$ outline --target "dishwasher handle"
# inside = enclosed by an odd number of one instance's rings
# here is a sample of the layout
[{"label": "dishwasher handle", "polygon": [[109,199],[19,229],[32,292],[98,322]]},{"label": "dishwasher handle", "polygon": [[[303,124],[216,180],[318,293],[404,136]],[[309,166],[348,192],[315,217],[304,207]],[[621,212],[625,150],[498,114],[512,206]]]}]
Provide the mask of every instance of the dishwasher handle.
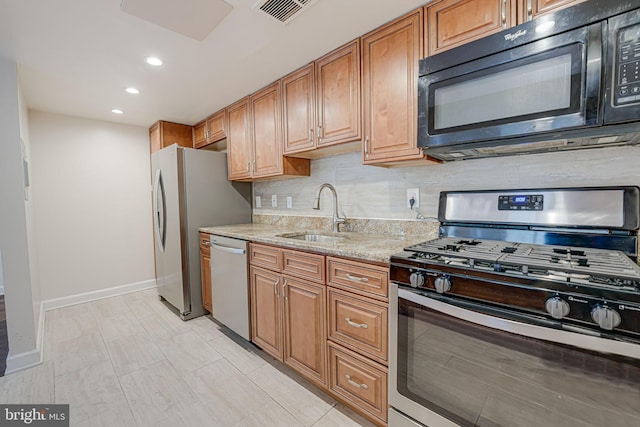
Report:
[{"label": "dishwasher handle", "polygon": [[220,245],[210,242],[210,246],[215,249],[230,253],[242,255],[246,254],[246,250],[244,249],[236,248]]}]

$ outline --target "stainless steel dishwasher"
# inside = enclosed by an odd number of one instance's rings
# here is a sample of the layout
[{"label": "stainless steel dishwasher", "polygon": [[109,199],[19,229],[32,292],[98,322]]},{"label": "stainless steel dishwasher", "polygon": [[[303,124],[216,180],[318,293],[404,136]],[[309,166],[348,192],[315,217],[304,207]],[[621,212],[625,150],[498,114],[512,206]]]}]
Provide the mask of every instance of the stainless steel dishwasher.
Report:
[{"label": "stainless steel dishwasher", "polygon": [[249,294],[247,261],[248,241],[212,235],[210,238],[211,254],[210,258],[212,306],[213,310],[212,316],[233,331],[247,340],[250,340],[249,305]]}]

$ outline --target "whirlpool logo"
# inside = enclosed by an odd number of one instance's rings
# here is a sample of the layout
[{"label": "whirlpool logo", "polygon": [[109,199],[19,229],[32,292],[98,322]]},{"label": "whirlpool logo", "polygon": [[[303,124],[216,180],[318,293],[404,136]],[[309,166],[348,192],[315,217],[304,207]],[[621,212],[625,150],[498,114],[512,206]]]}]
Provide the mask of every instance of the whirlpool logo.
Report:
[{"label": "whirlpool logo", "polygon": [[23,426],[28,425],[32,426],[53,427],[69,427],[69,405],[17,405],[0,405],[0,426]]},{"label": "whirlpool logo", "polygon": [[504,39],[508,41],[513,41],[522,36],[526,35],[528,31],[524,30],[518,30],[517,32],[513,33],[509,33],[504,35]]}]

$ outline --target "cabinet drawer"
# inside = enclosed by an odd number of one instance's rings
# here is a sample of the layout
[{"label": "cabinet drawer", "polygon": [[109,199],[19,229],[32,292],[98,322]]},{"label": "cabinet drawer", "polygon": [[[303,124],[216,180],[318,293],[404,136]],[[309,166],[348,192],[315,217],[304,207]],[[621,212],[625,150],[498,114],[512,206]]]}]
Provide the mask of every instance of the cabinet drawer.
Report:
[{"label": "cabinet drawer", "polygon": [[203,255],[209,256],[210,254],[210,235],[207,233],[200,232],[199,234],[200,242],[200,250]]},{"label": "cabinet drawer", "polygon": [[330,285],[362,295],[388,300],[388,283],[389,269],[386,267],[329,257],[327,261],[328,279]]},{"label": "cabinet drawer", "polygon": [[296,251],[282,250],[282,272],[291,275],[320,283],[325,283],[325,257],[321,255],[312,254]]},{"label": "cabinet drawer", "polygon": [[387,401],[387,371],[385,367],[374,363],[355,353],[329,342],[330,366],[330,390],[337,395],[378,419],[386,422],[388,406]]},{"label": "cabinet drawer", "polygon": [[329,338],[377,360],[383,364],[387,364],[388,354],[388,307],[376,301],[350,295],[344,292],[329,287]]},{"label": "cabinet drawer", "polygon": [[251,243],[250,246],[250,264],[261,266],[276,271],[281,271],[281,253],[280,249],[273,247],[256,244]]}]

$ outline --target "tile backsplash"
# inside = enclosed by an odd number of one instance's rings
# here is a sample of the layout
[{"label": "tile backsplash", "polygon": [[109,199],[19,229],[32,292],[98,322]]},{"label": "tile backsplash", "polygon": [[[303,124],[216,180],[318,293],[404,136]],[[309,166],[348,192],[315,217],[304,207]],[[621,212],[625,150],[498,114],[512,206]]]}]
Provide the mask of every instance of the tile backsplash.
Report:
[{"label": "tile backsplash", "polygon": [[[312,209],[317,190],[323,182],[334,184],[338,194],[339,212],[349,218],[414,219],[417,215],[406,206],[407,188],[420,188],[420,207],[417,211],[425,217],[437,217],[439,192],[444,190],[517,189],[547,187],[565,187],[627,185],[640,185],[640,174],[638,167],[640,147],[617,147],[472,160],[410,167],[388,168],[361,165],[361,153],[352,153],[311,161],[311,177],[274,181],[254,183],[254,196],[262,196],[262,208],[254,208],[254,214],[261,215],[332,216],[333,203],[330,191],[323,190],[319,212]],[[278,196],[278,207],[271,207],[271,198],[274,194]],[[292,197],[292,208],[287,208],[287,195]]]}]

